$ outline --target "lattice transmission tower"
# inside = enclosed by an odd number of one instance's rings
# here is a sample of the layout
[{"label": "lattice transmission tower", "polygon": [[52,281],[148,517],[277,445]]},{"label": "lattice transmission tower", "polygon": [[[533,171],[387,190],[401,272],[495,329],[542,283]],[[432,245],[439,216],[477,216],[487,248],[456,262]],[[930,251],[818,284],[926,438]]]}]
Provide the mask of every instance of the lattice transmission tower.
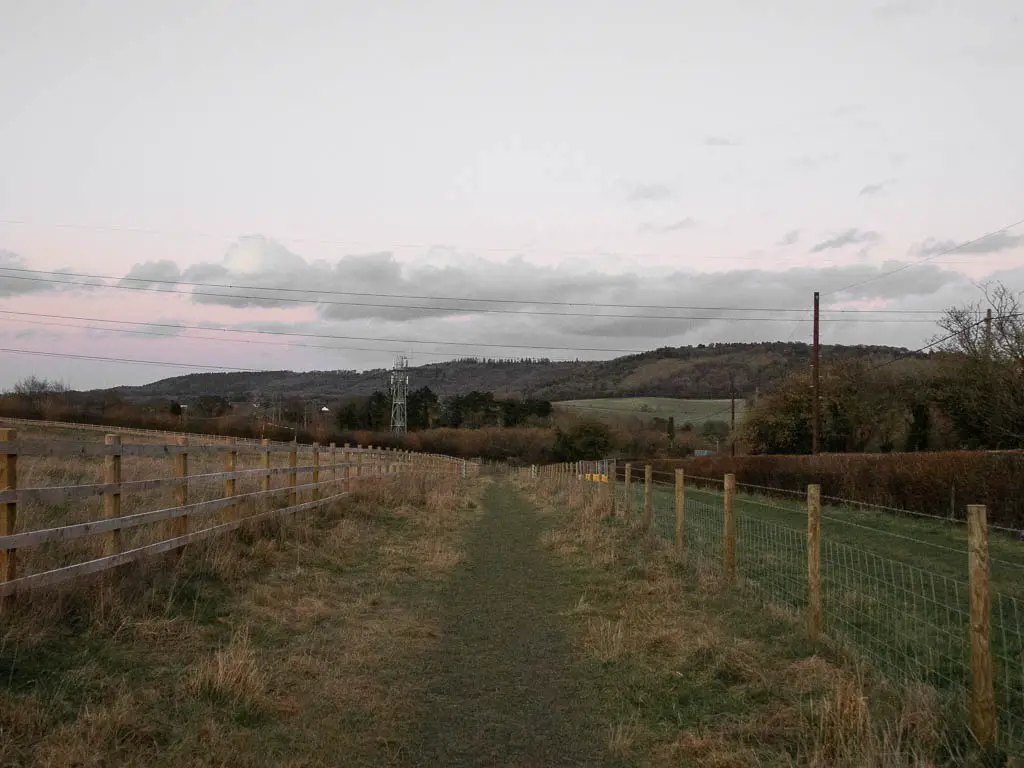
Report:
[{"label": "lattice transmission tower", "polygon": [[407,398],[409,382],[408,367],[408,359],[404,354],[396,357],[391,373],[390,388],[392,405],[391,414],[391,432],[396,433],[407,433]]}]

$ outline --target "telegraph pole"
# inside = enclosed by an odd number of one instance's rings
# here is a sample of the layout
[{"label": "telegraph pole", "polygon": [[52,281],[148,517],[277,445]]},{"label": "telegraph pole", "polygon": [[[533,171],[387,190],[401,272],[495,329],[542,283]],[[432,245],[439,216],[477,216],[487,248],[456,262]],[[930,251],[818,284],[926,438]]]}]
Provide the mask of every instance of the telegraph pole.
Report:
[{"label": "telegraph pole", "polygon": [[736,405],[736,392],[733,373],[729,372],[730,386],[731,409],[730,432],[730,455],[735,457],[735,427]]},{"label": "telegraph pole", "polygon": [[988,308],[986,313],[985,324],[985,345],[986,357],[987,359],[991,358],[992,350],[992,309]]},{"label": "telegraph pole", "polygon": [[736,403],[736,392],[734,388],[731,391],[731,414],[730,433],[731,447],[730,445],[731,456],[736,456],[735,431]]},{"label": "telegraph pole", "polygon": [[813,401],[812,406],[812,454],[817,454],[819,449],[820,429],[820,346],[819,323],[819,292],[815,291],[813,298],[813,335],[812,358]]}]

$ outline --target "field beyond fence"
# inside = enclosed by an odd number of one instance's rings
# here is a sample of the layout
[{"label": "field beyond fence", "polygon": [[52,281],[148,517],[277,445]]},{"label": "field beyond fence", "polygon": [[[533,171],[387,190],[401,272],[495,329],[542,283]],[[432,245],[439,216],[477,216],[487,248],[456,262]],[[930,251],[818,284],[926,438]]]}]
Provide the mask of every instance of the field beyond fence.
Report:
[{"label": "field beyond fence", "polygon": [[731,474],[718,478],[606,461],[525,469],[543,482],[570,483],[582,492],[605,496],[606,507],[673,543],[684,560],[710,571],[728,588],[748,590],[764,602],[799,619],[810,636],[858,657],[889,680],[932,688],[970,725],[970,739],[984,748],[1024,755],[1024,548],[1018,533],[989,528],[984,504],[966,504],[961,517],[969,517],[969,526],[960,519],[904,516],[864,504],[832,505],[815,483],[800,491],[741,484]]},{"label": "field beyond fence", "polygon": [[728,473],[735,474],[739,482],[787,491],[804,491],[808,484],[819,484],[825,497],[854,500],[859,503],[900,509],[965,520],[967,504],[986,504],[990,523],[1020,529],[1024,528],[1024,451],[953,451],[875,454],[850,454],[713,456],[650,461],[656,471],[670,472],[677,468],[683,469],[688,475],[719,478]]},{"label": "field beyond fence", "polygon": [[475,471],[475,465],[450,457],[360,446],[308,445],[217,437],[185,436],[134,430],[104,435],[98,432],[19,423],[22,431],[0,427],[0,609],[13,597],[163,554],[269,519],[292,515],[348,495],[352,490],[394,475]]}]

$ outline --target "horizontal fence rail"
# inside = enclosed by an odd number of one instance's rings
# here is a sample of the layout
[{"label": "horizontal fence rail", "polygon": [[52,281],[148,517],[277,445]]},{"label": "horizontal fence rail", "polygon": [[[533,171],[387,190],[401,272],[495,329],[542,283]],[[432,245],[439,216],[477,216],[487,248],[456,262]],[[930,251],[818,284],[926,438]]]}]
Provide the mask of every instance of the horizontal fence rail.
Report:
[{"label": "horizontal fence rail", "polygon": [[[479,472],[478,464],[451,457],[366,446],[277,443],[266,440],[244,442],[218,436],[188,435],[131,429],[107,434],[102,442],[18,438],[16,429],[0,428],[0,610],[16,595],[48,587],[188,546],[261,520],[290,515],[341,499],[369,483],[401,475],[435,477],[446,474],[464,477]],[[37,477],[49,478],[53,472],[97,476],[97,482],[66,484],[38,483]],[[81,425],[0,418],[0,424],[13,422],[43,428],[77,429]],[[173,443],[128,443],[122,439],[140,433]],[[158,473],[164,459],[168,477],[124,479],[125,474]],[[37,561],[32,573],[18,573],[31,554]],[[123,510],[127,499],[144,506],[141,510]],[[287,455],[286,466],[273,466],[274,456]],[[170,493],[173,503],[160,505],[158,498]],[[102,537],[100,557],[93,541]],[[284,484],[275,486],[273,478],[284,476]],[[158,540],[145,541],[145,533],[155,534]],[[239,466],[244,460],[259,466]]]},{"label": "horizontal fence rail", "polygon": [[984,505],[967,505],[966,526],[899,516],[877,508],[865,510],[845,499],[842,507],[821,507],[825,498],[816,484],[801,492],[738,484],[733,475],[715,478],[685,476],[683,470],[656,473],[651,467],[609,460],[524,468],[519,474],[533,479],[586,490],[601,497],[611,485],[612,503],[605,508],[674,543],[676,551],[721,577],[727,588],[734,585],[803,620],[811,639],[824,638],[860,656],[888,677],[935,686],[969,709],[972,735],[983,748],[1024,754],[1024,546],[1016,537],[989,532]]}]

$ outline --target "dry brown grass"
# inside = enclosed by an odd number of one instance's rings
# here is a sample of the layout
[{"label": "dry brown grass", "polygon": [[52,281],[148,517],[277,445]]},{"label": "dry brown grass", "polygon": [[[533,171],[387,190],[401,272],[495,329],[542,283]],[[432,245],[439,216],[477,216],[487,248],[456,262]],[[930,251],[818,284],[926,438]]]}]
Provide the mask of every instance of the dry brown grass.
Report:
[{"label": "dry brown grass", "polygon": [[233,634],[228,644],[191,667],[185,688],[189,695],[223,697],[238,705],[254,708],[258,707],[265,693],[267,681],[258,653],[250,642],[249,629],[247,625]]},{"label": "dry brown grass", "polygon": [[669,544],[639,531],[636,511],[630,525],[610,515],[593,485],[520,482],[560,523],[545,536],[543,544],[573,565],[581,576],[583,594],[565,612],[576,623],[581,648],[621,679],[623,701],[631,702],[609,725],[609,749],[622,758],[652,765],[748,766],[787,765],[887,767],[962,764],[970,750],[958,705],[925,684],[894,687],[833,649],[807,642],[801,623],[788,614],[770,611],[725,588],[714,571],[680,561]]},{"label": "dry brown grass", "polygon": [[392,478],[368,485],[349,499],[298,518],[240,529],[232,539],[190,548],[180,561],[147,562],[106,579],[74,583],[65,590],[18,601],[0,632],[0,765],[330,765],[342,754],[353,764],[388,765],[400,760],[419,657],[437,644],[439,633],[433,602],[447,571],[460,561],[462,531],[479,506],[477,492],[444,480]]}]

